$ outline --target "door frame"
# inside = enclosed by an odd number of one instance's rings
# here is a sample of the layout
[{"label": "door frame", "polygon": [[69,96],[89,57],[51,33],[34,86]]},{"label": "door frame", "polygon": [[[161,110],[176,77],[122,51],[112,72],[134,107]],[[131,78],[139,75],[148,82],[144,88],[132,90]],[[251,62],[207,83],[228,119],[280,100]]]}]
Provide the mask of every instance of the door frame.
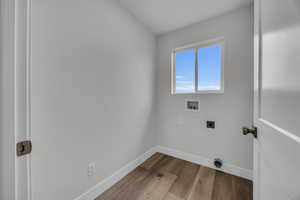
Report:
[{"label": "door frame", "polygon": [[[254,25],[254,42],[253,68],[254,72],[253,83],[254,87],[253,92],[253,103],[254,101],[253,110],[253,122],[256,127],[258,123],[257,119],[259,119],[260,113],[260,97],[261,93],[260,89],[261,83],[261,60],[262,44],[261,40],[262,36],[261,31],[261,0],[254,0],[254,8],[253,13]],[[260,179],[259,181],[260,173],[260,147],[259,143],[260,135],[259,133],[257,139],[254,139],[253,146],[253,200],[260,200]]]},{"label": "door frame", "polygon": [[16,157],[16,144],[21,141],[26,140],[31,140],[30,121],[30,77],[31,55],[31,0],[1,0],[1,40],[3,41],[1,47],[1,71],[2,69],[1,77],[3,85],[1,89],[1,109],[3,112],[1,117],[2,133],[3,139],[1,143],[5,148],[3,155],[1,153],[1,161],[4,167],[2,172],[5,176],[3,181],[7,184],[0,184],[4,193],[0,197],[9,200],[31,200],[31,155]]}]

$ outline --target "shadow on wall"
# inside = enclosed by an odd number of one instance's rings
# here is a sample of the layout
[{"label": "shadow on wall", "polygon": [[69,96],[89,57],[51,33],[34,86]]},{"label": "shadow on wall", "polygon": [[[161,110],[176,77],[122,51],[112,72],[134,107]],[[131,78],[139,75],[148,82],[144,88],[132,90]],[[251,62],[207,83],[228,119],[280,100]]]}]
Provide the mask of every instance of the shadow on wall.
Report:
[{"label": "shadow on wall", "polygon": [[[263,32],[267,33],[268,32],[273,32],[284,29],[289,28],[291,28],[295,26],[299,26],[300,16],[300,1],[298,0],[294,0],[276,1],[276,4],[278,4],[274,10],[274,7],[271,8],[268,6],[264,6],[264,2],[266,5],[270,4],[267,2],[273,0],[268,0],[266,1],[262,1],[262,8],[266,14],[262,16],[262,19],[263,23],[266,22],[264,26],[263,27]],[[295,10],[292,12],[282,12],[282,10]],[[276,23],[267,23],[269,22],[278,22]]]},{"label": "shadow on wall", "polygon": [[266,120],[281,127],[282,128],[299,137],[300,137],[299,129],[300,129],[299,119],[300,113],[300,90],[268,89],[270,90],[262,90],[262,106],[261,117]]}]

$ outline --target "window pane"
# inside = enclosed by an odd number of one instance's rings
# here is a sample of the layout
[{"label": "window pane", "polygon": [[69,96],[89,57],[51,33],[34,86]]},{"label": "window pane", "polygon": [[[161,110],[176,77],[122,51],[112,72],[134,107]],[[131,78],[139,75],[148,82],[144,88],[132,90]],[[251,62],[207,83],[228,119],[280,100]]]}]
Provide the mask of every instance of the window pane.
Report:
[{"label": "window pane", "polygon": [[205,48],[200,48],[198,51],[198,90],[203,91],[207,91],[220,90],[221,88],[221,76],[222,54],[222,49],[221,45],[215,45]]},{"label": "window pane", "polygon": [[194,93],[195,91],[195,50],[187,50],[187,51],[176,53],[176,93]]}]

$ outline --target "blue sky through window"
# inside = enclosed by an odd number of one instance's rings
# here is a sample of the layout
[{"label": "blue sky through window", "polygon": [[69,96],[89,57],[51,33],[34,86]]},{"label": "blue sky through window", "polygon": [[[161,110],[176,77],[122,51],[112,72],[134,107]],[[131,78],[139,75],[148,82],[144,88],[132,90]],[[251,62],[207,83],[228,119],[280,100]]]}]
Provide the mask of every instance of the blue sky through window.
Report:
[{"label": "blue sky through window", "polygon": [[[198,91],[212,91],[221,89],[221,76],[222,54],[222,49],[221,45],[214,45],[207,47],[198,49]],[[195,93],[195,49],[185,51],[176,53],[176,93]]]},{"label": "blue sky through window", "polygon": [[220,90],[221,88],[221,74],[222,50],[220,45],[215,45],[205,48],[200,48],[198,51],[198,90],[203,91]]},{"label": "blue sky through window", "polygon": [[180,52],[176,53],[176,93],[193,93],[195,90],[195,50],[187,50],[189,51]]}]

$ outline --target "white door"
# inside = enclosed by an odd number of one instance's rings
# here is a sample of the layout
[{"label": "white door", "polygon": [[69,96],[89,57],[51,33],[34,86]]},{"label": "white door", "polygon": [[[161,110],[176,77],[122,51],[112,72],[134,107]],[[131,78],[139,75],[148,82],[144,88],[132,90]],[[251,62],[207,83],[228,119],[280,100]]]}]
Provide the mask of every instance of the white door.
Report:
[{"label": "white door", "polygon": [[300,0],[255,0],[255,105],[254,120],[255,124],[258,128],[258,138],[255,142],[254,147],[254,196],[255,200],[300,200],[300,93]]}]

